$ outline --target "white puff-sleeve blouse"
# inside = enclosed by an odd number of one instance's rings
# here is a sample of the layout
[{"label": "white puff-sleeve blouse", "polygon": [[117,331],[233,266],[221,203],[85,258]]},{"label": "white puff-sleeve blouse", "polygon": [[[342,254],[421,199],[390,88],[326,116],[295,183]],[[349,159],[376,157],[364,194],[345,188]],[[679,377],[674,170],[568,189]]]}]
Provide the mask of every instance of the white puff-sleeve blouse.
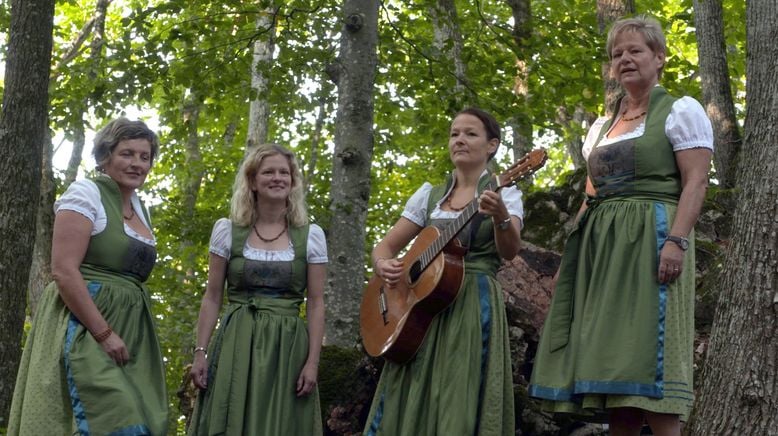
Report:
[{"label": "white puff-sleeve blouse", "polygon": [[[104,206],[103,206],[99,189],[93,180],[86,179],[82,179],[73,182],[67,189],[63,195],[54,203],[54,210],[55,214],[60,211],[67,210],[76,212],[82,215],[94,224],[91,233],[92,237],[104,231],[107,225],[107,217]],[[150,223],[146,221],[146,217],[142,210],[140,200],[134,192],[131,198],[131,204],[136,214],[147,228],[153,233]],[[124,231],[130,237],[150,245],[155,246],[156,244],[155,240],[146,238],[142,236],[124,222]]]},{"label": "white puff-sleeve blouse", "polygon": [[[225,259],[229,259],[231,250],[232,236],[232,224],[230,220],[226,218],[222,218],[217,220],[213,227],[209,247],[210,252]],[[307,242],[307,263],[314,264],[323,264],[328,262],[326,241],[324,233],[320,226],[314,224],[310,224]],[[294,248],[290,239],[288,248],[281,250],[268,250],[255,248],[249,245],[248,240],[243,248],[243,254],[245,258],[260,261],[290,261],[294,260]]]}]

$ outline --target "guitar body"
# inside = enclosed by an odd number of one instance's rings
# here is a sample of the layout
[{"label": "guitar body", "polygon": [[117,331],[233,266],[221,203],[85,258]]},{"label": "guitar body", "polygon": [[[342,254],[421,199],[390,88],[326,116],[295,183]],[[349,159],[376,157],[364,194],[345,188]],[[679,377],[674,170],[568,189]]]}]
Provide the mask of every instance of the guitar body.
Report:
[{"label": "guitar body", "polygon": [[463,258],[465,251],[455,239],[434,258],[424,270],[419,273],[414,268],[423,252],[441,236],[439,230],[433,226],[428,226],[421,231],[405,256],[400,259],[404,262],[403,278],[392,288],[387,287],[383,280],[376,275],[371,278],[363,294],[360,313],[360,325],[363,345],[368,354],[375,357],[382,356],[397,363],[404,363],[412,359],[422,344],[428,328],[433,318],[447,307],[457,298],[464,276],[464,267]]}]

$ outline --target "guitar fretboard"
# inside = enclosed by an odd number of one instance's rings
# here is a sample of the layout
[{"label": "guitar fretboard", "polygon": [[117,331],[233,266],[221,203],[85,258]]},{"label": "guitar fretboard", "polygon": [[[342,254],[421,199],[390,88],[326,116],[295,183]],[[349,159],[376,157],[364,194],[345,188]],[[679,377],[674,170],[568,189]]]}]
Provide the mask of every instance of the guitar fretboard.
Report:
[{"label": "guitar fretboard", "polygon": [[[419,256],[420,267],[420,271],[424,271],[432,261],[443,249],[472,219],[478,211],[479,205],[476,197],[463,209],[461,214],[456,219],[451,222],[441,231],[441,235]],[[500,186],[495,190],[495,185],[494,180],[491,180],[485,189],[493,190],[499,193]]]}]

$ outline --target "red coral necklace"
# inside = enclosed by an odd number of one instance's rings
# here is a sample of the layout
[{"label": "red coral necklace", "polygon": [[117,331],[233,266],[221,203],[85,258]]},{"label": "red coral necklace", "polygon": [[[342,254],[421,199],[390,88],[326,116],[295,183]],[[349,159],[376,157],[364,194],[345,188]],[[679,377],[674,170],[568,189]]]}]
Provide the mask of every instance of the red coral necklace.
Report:
[{"label": "red coral necklace", "polygon": [[267,243],[271,243],[277,240],[287,231],[288,227],[288,223],[286,220],[285,223],[284,227],[280,233],[276,236],[272,238],[264,238],[259,232],[257,228],[257,224],[255,223],[253,227],[255,233],[259,239],[263,242]]}]

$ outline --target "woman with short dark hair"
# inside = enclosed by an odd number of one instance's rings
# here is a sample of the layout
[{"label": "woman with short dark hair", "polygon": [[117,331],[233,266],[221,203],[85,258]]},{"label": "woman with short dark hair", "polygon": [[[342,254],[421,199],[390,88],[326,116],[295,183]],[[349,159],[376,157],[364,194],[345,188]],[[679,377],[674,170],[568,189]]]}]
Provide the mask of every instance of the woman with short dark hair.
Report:
[{"label": "woman with short dark hair", "polygon": [[488,187],[494,176],[487,167],[500,146],[500,127],[492,115],[478,108],[468,108],[455,115],[448,130],[448,151],[454,169],[444,182],[435,186],[425,182],[408,200],[402,215],[372,252],[374,272],[386,285],[386,292],[391,293],[400,280],[406,280],[406,266],[397,254],[428,226],[444,228],[458,219],[469,204],[478,199],[482,219],[473,219],[455,238],[468,250],[464,257],[464,277],[455,300],[432,320],[423,342],[413,359],[403,364],[386,360],[364,431],[366,435],[402,436],[407,435],[462,435],[501,436],[514,435],[513,389],[506,316],[502,291],[495,274],[503,259],[512,259],[518,253],[523,209],[520,191],[512,185],[496,192]]}]

